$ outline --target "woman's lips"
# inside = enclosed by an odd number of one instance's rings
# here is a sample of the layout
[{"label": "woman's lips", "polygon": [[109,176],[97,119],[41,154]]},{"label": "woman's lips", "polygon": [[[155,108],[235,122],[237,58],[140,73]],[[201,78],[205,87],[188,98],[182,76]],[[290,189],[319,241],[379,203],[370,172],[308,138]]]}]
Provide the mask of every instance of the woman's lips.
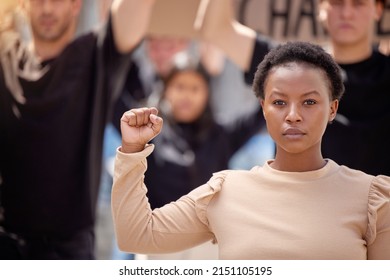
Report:
[{"label": "woman's lips", "polygon": [[294,138],[292,139],[300,138],[306,134],[305,132],[300,129],[296,128],[286,128],[288,129],[284,130],[283,135],[289,138]]}]

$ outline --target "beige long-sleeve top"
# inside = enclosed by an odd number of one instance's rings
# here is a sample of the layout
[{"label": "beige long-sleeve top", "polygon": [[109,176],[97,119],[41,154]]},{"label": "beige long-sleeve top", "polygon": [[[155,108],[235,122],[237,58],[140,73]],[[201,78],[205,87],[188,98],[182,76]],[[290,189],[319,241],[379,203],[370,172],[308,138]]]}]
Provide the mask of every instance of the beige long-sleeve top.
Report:
[{"label": "beige long-sleeve top", "polygon": [[255,167],[249,171],[230,170],[217,173],[206,183],[180,199],[159,209],[151,210],[147,198],[147,189],[143,182],[144,173],[147,167],[145,158],[153,151],[153,145],[148,145],[142,152],[131,154],[117,152],[112,199],[112,209],[116,233],[119,245],[122,250],[137,253],[167,253],[185,249],[213,239],[218,243],[220,259],[390,259],[390,177],[382,176],[375,177],[337,164],[330,159],[322,169],[306,172],[284,172],[273,169],[268,163],[261,167]]}]

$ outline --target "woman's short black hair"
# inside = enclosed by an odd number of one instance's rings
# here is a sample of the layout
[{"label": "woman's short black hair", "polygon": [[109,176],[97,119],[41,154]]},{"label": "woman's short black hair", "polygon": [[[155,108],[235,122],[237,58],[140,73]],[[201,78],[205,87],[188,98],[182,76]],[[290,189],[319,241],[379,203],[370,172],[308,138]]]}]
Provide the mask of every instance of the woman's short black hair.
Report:
[{"label": "woman's short black hair", "polygon": [[294,62],[297,63],[302,63],[322,70],[328,78],[328,82],[331,95],[331,100],[340,100],[344,92],[344,87],[340,68],[336,62],[333,59],[321,46],[306,42],[287,42],[289,43],[281,44],[270,51],[259,65],[254,78],[253,85],[253,89],[257,97],[264,99],[264,93],[265,83],[270,72],[273,68]]}]

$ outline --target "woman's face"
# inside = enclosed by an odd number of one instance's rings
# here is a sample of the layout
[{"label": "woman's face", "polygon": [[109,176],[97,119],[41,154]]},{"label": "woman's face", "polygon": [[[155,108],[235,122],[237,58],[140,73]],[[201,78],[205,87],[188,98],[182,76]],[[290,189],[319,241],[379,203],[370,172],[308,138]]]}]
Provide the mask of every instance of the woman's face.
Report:
[{"label": "woman's face", "polygon": [[341,46],[362,43],[371,43],[372,37],[374,33],[374,25],[380,18],[382,11],[382,6],[374,0],[322,0],[320,6],[320,17],[329,33],[332,42]]},{"label": "woman's face", "polygon": [[293,154],[302,153],[312,150],[317,153],[321,148],[321,139],[325,131],[327,124],[334,119],[338,105],[338,100],[331,101],[328,83],[329,80],[325,73],[321,70],[305,64],[289,63],[289,64],[277,66],[269,72],[265,85],[265,97],[261,103],[267,124],[268,132],[274,140],[277,146],[278,152],[282,151]]},{"label": "woman's face", "polygon": [[190,123],[198,119],[204,113],[208,100],[208,85],[201,74],[188,70],[178,73],[172,78],[167,86],[165,94],[165,100],[167,100],[171,108],[171,111],[175,120],[182,123]]}]

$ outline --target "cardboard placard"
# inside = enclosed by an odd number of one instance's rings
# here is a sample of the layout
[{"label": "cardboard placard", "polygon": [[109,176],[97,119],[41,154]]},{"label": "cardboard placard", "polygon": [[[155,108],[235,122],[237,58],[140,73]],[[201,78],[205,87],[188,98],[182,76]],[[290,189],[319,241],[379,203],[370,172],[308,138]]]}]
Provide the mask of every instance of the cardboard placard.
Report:
[{"label": "cardboard placard", "polygon": [[[235,0],[235,9],[237,13],[237,19],[242,23],[265,35],[269,36],[278,41],[295,40],[322,41],[326,39],[326,33],[318,19],[318,12],[319,0]],[[388,0],[385,6],[384,12],[380,22],[378,23],[376,33],[376,39],[386,37],[390,37],[390,1]]]},{"label": "cardboard placard", "polygon": [[[234,7],[237,20],[259,32],[280,41],[293,40],[321,41],[326,39],[326,34],[322,26],[317,17],[319,0],[233,0]],[[191,38],[198,38],[198,33],[193,27],[203,0],[161,0],[156,2],[152,15],[151,22],[149,28],[149,34],[156,35],[162,35],[177,36]],[[388,0],[384,12],[383,16],[377,27],[376,38],[390,37],[390,1]]]},{"label": "cardboard placard", "polygon": [[201,0],[159,0],[161,1],[156,1],[152,13],[148,34],[153,35],[165,35],[192,38],[197,37],[197,32],[194,28],[194,22],[195,22]]}]

